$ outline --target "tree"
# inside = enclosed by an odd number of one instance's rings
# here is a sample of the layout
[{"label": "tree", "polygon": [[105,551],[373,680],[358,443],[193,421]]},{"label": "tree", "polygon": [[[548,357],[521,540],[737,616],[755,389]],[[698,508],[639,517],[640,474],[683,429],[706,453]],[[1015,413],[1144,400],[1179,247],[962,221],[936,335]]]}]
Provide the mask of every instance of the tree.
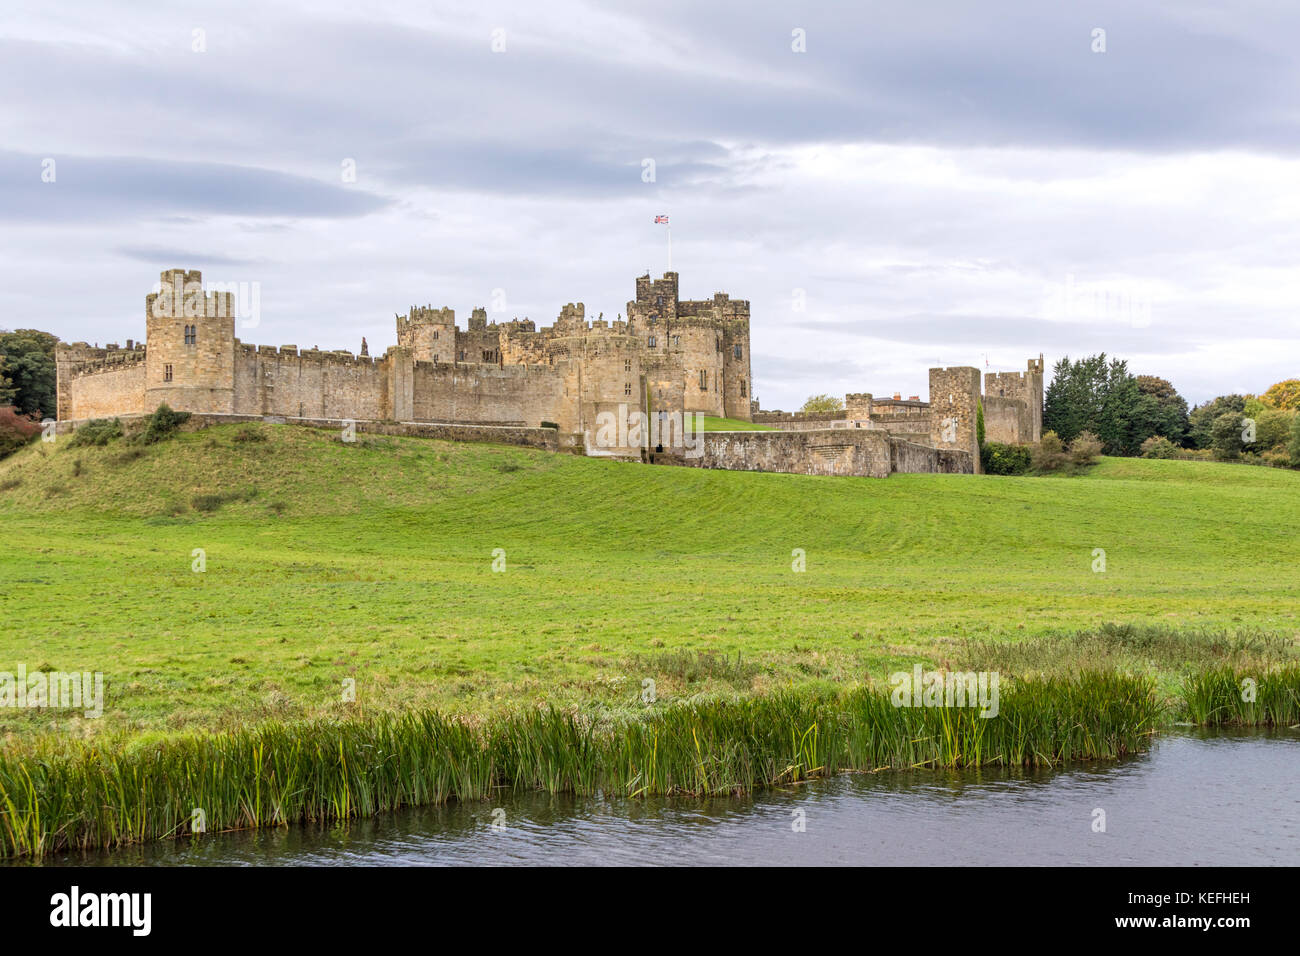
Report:
[{"label": "tree", "polygon": [[976,434],[977,442],[977,448],[983,448],[986,442],[986,435],[984,410],[981,399],[977,404]]},{"label": "tree", "polygon": [[1070,441],[1085,428],[1097,429],[1107,377],[1106,353],[1071,362],[1066,355],[1054,365],[1053,378],[1046,391],[1044,401],[1043,430],[1055,432],[1064,443]]},{"label": "tree", "polygon": [[0,332],[0,378],[9,381],[9,386],[0,381],[0,393],[7,388],[13,393],[10,401],[22,414],[54,416],[56,409],[56,377],[54,351],[58,338],[51,334],[32,329],[21,329],[11,332]]},{"label": "tree", "polygon": [[1053,379],[1045,395],[1043,428],[1055,432],[1067,445],[1083,432],[1092,432],[1101,439],[1108,455],[1136,455],[1147,438],[1159,434],[1181,441],[1186,431],[1187,404],[1167,380],[1153,376],[1136,377],[1129,373],[1126,362],[1100,354],[1071,362],[1066,356],[1054,366]]},{"label": "tree", "polygon": [[1169,381],[1159,377],[1147,375],[1139,375],[1136,379],[1139,390],[1143,396],[1151,398],[1155,404],[1154,415],[1156,428],[1152,434],[1164,437],[1176,444],[1182,444],[1187,436],[1189,416],[1188,404]]},{"label": "tree", "polygon": [[1240,413],[1228,411],[1221,414],[1214,419],[1210,429],[1211,435],[1210,445],[1216,457],[1223,460],[1231,460],[1239,457],[1243,448],[1242,424],[1244,416]]},{"label": "tree", "polygon": [[1277,409],[1295,411],[1300,411],[1300,379],[1289,379],[1273,384],[1260,398],[1265,404]]},{"label": "tree", "polygon": [[803,413],[811,414],[820,413],[830,413],[842,411],[844,407],[843,400],[837,397],[825,394],[820,394],[809,397],[800,410]]},{"label": "tree", "polygon": [[1245,412],[1246,400],[1245,396],[1235,394],[1217,397],[1206,404],[1194,407],[1189,415],[1189,439],[1193,447],[1204,449],[1212,447],[1212,430],[1215,420],[1224,413],[1231,412],[1241,415]]},{"label": "tree", "polygon": [[1256,418],[1256,441],[1252,450],[1259,451],[1271,450],[1280,446],[1285,446],[1290,436],[1293,421],[1299,413],[1266,407]]},{"label": "tree", "polygon": [[1300,468],[1300,413],[1293,420],[1289,445],[1288,450],[1292,467]]}]

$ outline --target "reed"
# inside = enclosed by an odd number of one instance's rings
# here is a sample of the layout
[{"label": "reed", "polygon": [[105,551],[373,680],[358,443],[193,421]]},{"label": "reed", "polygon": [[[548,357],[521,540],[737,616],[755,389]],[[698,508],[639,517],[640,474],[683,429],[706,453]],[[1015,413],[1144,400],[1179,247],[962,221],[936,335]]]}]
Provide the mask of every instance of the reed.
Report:
[{"label": "reed", "polygon": [[1227,665],[1198,672],[1187,678],[1182,687],[1182,703],[1191,722],[1205,725],[1274,726],[1292,726],[1300,723],[1300,665],[1289,664],[1268,669],[1240,668]]},{"label": "reed", "polygon": [[1082,673],[1070,678],[1040,678],[1017,682],[1002,692],[999,716],[983,719],[975,708],[894,707],[888,694],[868,688],[842,692],[785,691],[766,696],[712,698],[655,706],[642,715],[613,717],[541,708],[473,724],[434,712],[384,713],[365,719],[266,724],[225,733],[87,743],[44,739],[0,751],[0,857],[39,856],[63,850],[105,848],[190,834],[194,810],[202,810],[210,832],[364,817],[402,807],[484,799],[498,788],[580,794],[741,794],[854,769],[1047,765],[1082,759],[1111,759],[1142,750],[1160,715],[1149,680],[1110,673]]}]

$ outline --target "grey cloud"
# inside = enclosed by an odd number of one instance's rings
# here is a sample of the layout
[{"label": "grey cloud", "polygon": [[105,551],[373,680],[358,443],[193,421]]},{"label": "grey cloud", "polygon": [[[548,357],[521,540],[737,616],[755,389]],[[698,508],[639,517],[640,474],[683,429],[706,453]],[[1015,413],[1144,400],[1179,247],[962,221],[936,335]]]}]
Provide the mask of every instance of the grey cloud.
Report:
[{"label": "grey cloud", "polygon": [[[359,189],[328,185],[315,180],[278,171],[206,162],[183,162],[132,157],[116,158],[63,155],[42,156],[0,152],[0,218],[41,222],[103,220],[201,213],[266,217],[358,217],[384,208],[390,201]],[[53,159],[55,178],[52,183],[41,180],[44,160]]]}]

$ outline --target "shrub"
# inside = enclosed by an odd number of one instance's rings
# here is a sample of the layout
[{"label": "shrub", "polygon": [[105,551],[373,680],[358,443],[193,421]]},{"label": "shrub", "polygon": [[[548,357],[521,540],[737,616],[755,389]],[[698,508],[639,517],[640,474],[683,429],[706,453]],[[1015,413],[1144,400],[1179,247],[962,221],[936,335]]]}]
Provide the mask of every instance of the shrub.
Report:
[{"label": "shrub", "polygon": [[1042,435],[1040,442],[1033,446],[1031,457],[1033,469],[1041,473],[1050,473],[1062,470],[1069,460],[1062,442],[1058,435],[1053,431],[1049,430]]},{"label": "shrub", "polygon": [[268,440],[264,431],[249,426],[245,426],[237,431],[232,437],[232,441],[241,443],[252,442],[264,442]]},{"label": "shrub", "polygon": [[204,512],[216,512],[225,502],[225,496],[218,494],[202,494],[194,496],[191,502],[191,506],[195,511]]},{"label": "shrub", "polygon": [[1173,459],[1179,457],[1179,448],[1168,439],[1162,436],[1151,436],[1142,443],[1140,451],[1142,457],[1152,459]]},{"label": "shrub", "polygon": [[93,419],[79,426],[73,433],[68,443],[69,447],[104,446],[111,440],[121,437],[123,433],[122,422],[117,418],[112,419]]},{"label": "shrub", "polygon": [[1102,450],[1102,442],[1095,434],[1088,430],[1084,430],[1078,434],[1069,446],[1070,459],[1075,466],[1081,467],[1093,464]]},{"label": "shrub", "polygon": [[190,419],[191,412],[176,412],[163,402],[150,416],[144,429],[136,440],[141,444],[152,444],[166,439],[172,436],[179,426]]},{"label": "shrub", "polygon": [[981,464],[985,473],[991,475],[1026,475],[1031,469],[1033,464],[1030,446],[1010,445],[997,442],[986,442],[981,449]]},{"label": "shrub", "polygon": [[0,410],[0,459],[17,451],[31,442],[41,430],[41,425],[33,416],[21,414],[12,406],[2,406]]},{"label": "shrub", "polygon": [[1300,468],[1300,414],[1293,420],[1292,425],[1288,450],[1292,467]]}]

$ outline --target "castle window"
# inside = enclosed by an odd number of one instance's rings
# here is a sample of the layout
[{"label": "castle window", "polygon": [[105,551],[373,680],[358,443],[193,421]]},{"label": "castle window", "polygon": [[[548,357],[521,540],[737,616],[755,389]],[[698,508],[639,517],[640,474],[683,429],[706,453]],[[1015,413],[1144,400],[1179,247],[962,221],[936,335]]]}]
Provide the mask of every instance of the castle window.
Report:
[{"label": "castle window", "polygon": [[657,344],[656,336],[652,335],[648,337],[648,347],[655,348]]},{"label": "castle window", "polygon": [[189,345],[194,345],[197,341],[197,327],[193,325],[186,325],[184,328],[184,344]]},{"label": "castle window", "polygon": [[458,361],[466,361],[466,351],[461,349],[458,353]]},{"label": "castle window", "polygon": [[651,325],[655,325],[657,322],[658,316],[653,314],[649,316],[648,323]]},{"label": "castle window", "polygon": [[632,393],[632,386],[630,382],[625,383],[625,396],[630,396]]},{"label": "castle window", "polygon": [[173,380],[173,369],[172,365],[168,364],[164,366],[164,381],[169,382]]},{"label": "castle window", "polygon": [[632,368],[632,364],[630,359],[625,360],[625,372],[631,372]]},{"label": "castle window", "polygon": [[432,337],[434,341],[437,341],[439,337],[439,333],[438,329],[433,331],[433,335]]},{"label": "castle window", "polygon": [[680,346],[680,335],[673,335],[671,341],[672,341],[672,345],[676,346]]},{"label": "castle window", "polygon": [[738,344],[734,346],[734,359],[742,359],[742,346]]},{"label": "castle window", "polygon": [[656,306],[662,307],[664,303],[664,299],[663,295],[656,295]]},{"label": "castle window", "polygon": [[699,376],[699,388],[702,390],[707,390],[707,383],[708,379],[706,370],[701,370]]},{"label": "castle window", "polygon": [[739,387],[740,396],[745,397],[747,393],[745,380],[741,379],[739,383],[740,389]]}]

